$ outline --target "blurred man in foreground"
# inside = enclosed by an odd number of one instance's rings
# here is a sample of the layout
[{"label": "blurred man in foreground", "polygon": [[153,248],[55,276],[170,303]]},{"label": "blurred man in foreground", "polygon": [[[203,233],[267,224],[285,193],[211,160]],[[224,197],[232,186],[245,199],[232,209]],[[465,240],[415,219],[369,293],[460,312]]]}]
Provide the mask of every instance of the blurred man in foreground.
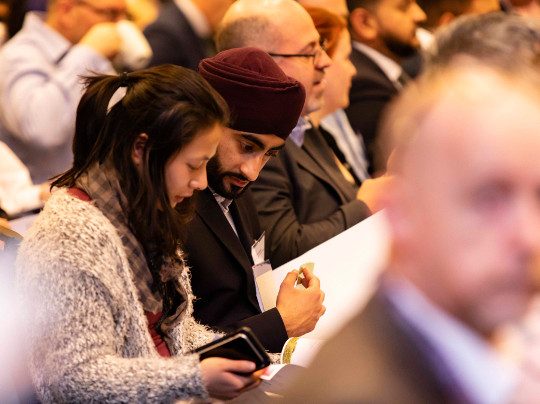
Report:
[{"label": "blurred man in foreground", "polygon": [[540,247],[540,166],[536,160],[540,149],[540,97],[539,86],[527,75],[510,75],[463,62],[460,67],[452,67],[425,77],[419,84],[407,89],[391,111],[384,127],[394,151],[391,168],[397,176],[384,201],[392,235],[393,255],[380,286],[364,310],[355,318],[322,350],[309,371],[297,381],[289,399],[309,402],[446,403],[482,403],[507,402],[516,384],[515,371],[502,361],[490,344],[490,339],[499,326],[522,316],[536,287],[532,269]]}]

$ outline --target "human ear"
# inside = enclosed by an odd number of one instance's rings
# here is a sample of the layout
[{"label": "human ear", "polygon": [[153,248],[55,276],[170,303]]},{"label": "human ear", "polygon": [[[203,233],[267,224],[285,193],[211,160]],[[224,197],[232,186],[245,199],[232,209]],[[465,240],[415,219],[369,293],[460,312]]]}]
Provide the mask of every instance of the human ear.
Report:
[{"label": "human ear", "polygon": [[147,146],[148,136],[146,133],[140,133],[137,137],[133,145],[131,153],[131,157],[134,164],[138,169],[142,168],[144,162],[144,158]]},{"label": "human ear", "polygon": [[367,9],[360,7],[353,10],[350,15],[350,21],[352,29],[353,38],[362,42],[367,42],[372,41],[376,39],[378,35],[378,25],[376,20],[373,14]]}]

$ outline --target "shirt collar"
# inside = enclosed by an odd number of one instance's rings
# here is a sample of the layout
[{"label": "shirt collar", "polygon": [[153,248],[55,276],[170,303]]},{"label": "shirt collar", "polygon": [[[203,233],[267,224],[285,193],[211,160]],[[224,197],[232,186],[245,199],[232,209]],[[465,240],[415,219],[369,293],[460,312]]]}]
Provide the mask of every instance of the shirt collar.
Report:
[{"label": "shirt collar", "polygon": [[385,281],[385,287],[389,290],[388,297],[398,312],[429,341],[451,370],[453,375],[467,395],[473,402],[491,404],[506,402],[515,386],[517,374],[516,370],[503,361],[489,345],[475,333],[456,319],[450,316],[432,303],[411,283],[403,278],[396,279],[387,277]]},{"label": "shirt collar", "polygon": [[26,32],[26,30],[37,34],[33,38],[39,43],[40,49],[47,53],[50,59],[51,60],[56,61],[64,55],[72,45],[65,37],[51,27],[45,24],[45,12],[28,12],[25,18],[23,28]]},{"label": "shirt collar", "polygon": [[297,124],[290,134],[289,137],[298,147],[302,147],[304,140],[305,131],[312,128],[311,122],[305,117],[301,116],[299,119]]},{"label": "shirt collar", "polygon": [[389,79],[389,80],[393,82],[397,82],[399,78],[403,71],[400,65],[393,60],[372,48],[366,45],[356,41],[352,42],[354,48],[359,51],[365,54],[377,64]]},{"label": "shirt collar", "polygon": [[209,23],[206,17],[196,6],[191,0],[174,0],[175,4],[181,11],[185,16],[191,26],[197,35],[201,38],[209,38],[212,33]]},{"label": "shirt collar", "polygon": [[209,188],[213,195],[215,199],[225,212],[228,212],[230,206],[233,201],[232,199],[228,199],[220,195],[210,188]]}]

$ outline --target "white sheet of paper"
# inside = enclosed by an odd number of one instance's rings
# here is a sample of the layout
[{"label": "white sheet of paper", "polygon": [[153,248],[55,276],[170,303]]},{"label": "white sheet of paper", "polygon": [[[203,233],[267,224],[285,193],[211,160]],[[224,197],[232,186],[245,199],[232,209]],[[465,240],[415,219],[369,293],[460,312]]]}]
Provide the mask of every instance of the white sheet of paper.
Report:
[{"label": "white sheet of paper", "polygon": [[38,214],[32,214],[34,215],[29,215],[23,216],[20,218],[12,220],[9,222],[12,229],[20,234],[24,236],[27,231],[31,226],[36,218],[37,218]]},{"label": "white sheet of paper", "polygon": [[386,262],[389,251],[389,237],[386,219],[383,212],[379,212],[342,233],[276,269],[259,276],[256,280],[265,310],[275,307],[276,297],[281,283],[288,272],[299,267],[306,262],[313,262],[315,275],[319,277],[321,282],[321,288],[325,293],[325,299],[326,313],[322,316],[314,330],[305,336],[320,339],[326,339],[333,334],[353,316],[362,306],[366,302],[373,291],[377,277]]}]

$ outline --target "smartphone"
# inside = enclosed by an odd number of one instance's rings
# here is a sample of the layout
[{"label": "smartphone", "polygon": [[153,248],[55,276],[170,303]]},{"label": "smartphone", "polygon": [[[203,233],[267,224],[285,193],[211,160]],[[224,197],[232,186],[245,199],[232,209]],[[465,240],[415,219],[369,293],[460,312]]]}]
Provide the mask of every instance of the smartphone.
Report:
[{"label": "smartphone", "polygon": [[270,365],[270,359],[263,346],[249,327],[241,327],[235,331],[207,344],[193,350],[194,353],[198,353],[201,360],[211,357],[220,357],[237,360],[247,360],[255,363],[257,371]]}]

